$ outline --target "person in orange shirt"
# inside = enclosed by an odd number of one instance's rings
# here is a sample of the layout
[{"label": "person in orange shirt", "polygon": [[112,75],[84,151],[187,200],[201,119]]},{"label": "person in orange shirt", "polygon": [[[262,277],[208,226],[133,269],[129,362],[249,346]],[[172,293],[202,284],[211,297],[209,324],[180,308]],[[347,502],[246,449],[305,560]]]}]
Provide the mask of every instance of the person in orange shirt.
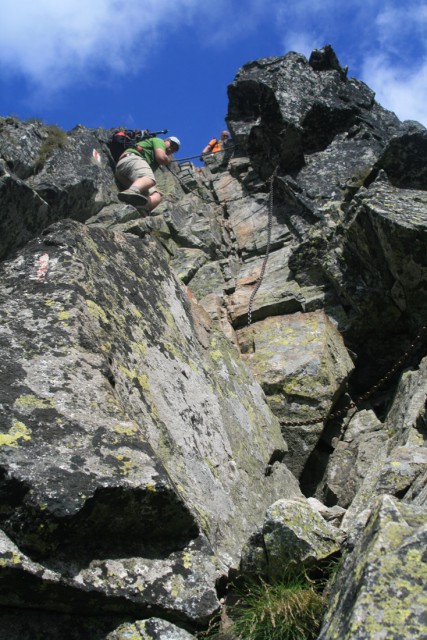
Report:
[{"label": "person in orange shirt", "polygon": [[224,150],[224,145],[229,139],[230,135],[228,131],[225,130],[221,132],[220,140],[215,138],[210,141],[202,151],[202,155],[213,153],[216,153],[220,151]]}]

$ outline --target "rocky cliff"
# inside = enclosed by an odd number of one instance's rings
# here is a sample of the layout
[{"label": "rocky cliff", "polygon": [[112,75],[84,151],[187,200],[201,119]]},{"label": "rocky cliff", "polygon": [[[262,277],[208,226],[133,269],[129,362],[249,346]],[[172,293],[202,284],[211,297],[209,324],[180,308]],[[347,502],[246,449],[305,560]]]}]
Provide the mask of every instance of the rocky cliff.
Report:
[{"label": "rocky cliff", "polygon": [[2,609],[1,639],[54,639],[191,638],[217,614],[230,572],[275,578],[293,561],[304,565],[343,555],[319,637],[323,639],[425,638],[425,545],[427,488],[427,367],[426,348],[427,286],[427,130],[417,122],[401,122],[377,103],[373,92],[343,69],[329,45],[306,58],[296,52],[243,65],[230,87],[227,120],[233,143],[226,153],[208,157],[202,169],[185,162],[159,172],[159,186],[166,195],[154,215],[142,218],[136,209],[118,202],[107,131],[78,126],[66,133],[53,126],[6,117],[0,119],[0,314],[0,602]]}]

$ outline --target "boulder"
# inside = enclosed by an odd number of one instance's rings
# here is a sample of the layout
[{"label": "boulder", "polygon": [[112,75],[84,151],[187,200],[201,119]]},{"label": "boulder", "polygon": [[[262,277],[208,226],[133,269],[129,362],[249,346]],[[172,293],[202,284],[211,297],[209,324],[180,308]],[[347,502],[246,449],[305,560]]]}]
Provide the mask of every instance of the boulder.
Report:
[{"label": "boulder", "polygon": [[253,536],[243,550],[240,567],[240,572],[245,576],[256,575],[272,581],[280,581],[291,564],[299,567],[312,568],[319,565],[323,561],[331,558],[339,552],[344,538],[337,529],[326,522],[318,512],[308,501],[303,498],[276,501],[266,512],[262,529]]},{"label": "boulder", "polygon": [[[323,422],[337,398],[341,394],[348,377],[353,369],[353,365],[339,333],[334,325],[323,312],[313,312],[272,317],[256,323],[247,328],[239,330],[237,334],[243,357],[262,386],[273,413],[279,418],[289,449],[285,455],[286,463],[296,476],[300,476],[323,430]],[[301,425],[286,425],[293,421],[302,421]],[[308,422],[318,419],[315,424],[304,424],[304,420]]]},{"label": "boulder", "polygon": [[[286,448],[278,422],[267,407],[262,391],[232,345],[193,304],[171,271],[156,241],[145,243],[136,238],[67,220],[50,227],[45,234],[28,245],[15,259],[3,262],[0,297],[4,322],[2,328],[0,401],[4,418],[0,438],[1,491],[7,498],[0,519],[2,529],[29,564],[22,569],[10,562],[3,579],[9,584],[11,570],[19,583],[13,594],[3,596],[3,606],[37,606],[37,589],[29,596],[26,585],[32,575],[42,586],[41,567],[52,572],[59,592],[74,592],[77,603],[84,593],[93,611],[106,612],[104,607],[131,614],[150,608],[170,620],[206,621],[218,606],[214,585],[219,573],[237,564],[242,545],[269,504],[281,497],[301,495],[295,478],[280,461]],[[67,610],[68,605],[54,601],[51,608]]]},{"label": "boulder", "polygon": [[427,540],[425,510],[416,506],[401,503],[391,496],[384,495],[379,498],[366,526],[359,535],[355,547],[345,558],[333,585],[329,606],[318,640],[361,640],[367,638],[385,638],[389,639],[422,638],[427,635],[425,612],[427,606],[425,549]]},{"label": "boulder", "polygon": [[195,639],[195,637],[183,629],[181,629],[174,625],[163,620],[155,618],[149,618],[149,619],[132,623],[127,623],[122,625],[114,631],[106,636],[105,640],[188,640]]}]

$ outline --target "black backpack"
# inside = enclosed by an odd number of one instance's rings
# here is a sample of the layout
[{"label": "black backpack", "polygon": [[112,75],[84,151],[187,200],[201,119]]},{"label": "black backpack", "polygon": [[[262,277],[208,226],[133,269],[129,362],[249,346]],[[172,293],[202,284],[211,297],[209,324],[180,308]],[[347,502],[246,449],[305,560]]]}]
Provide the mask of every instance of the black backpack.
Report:
[{"label": "black backpack", "polygon": [[109,149],[115,163],[117,163],[120,157],[125,150],[129,148],[136,148],[136,143],[140,140],[155,137],[159,134],[167,134],[169,130],[163,129],[165,130],[151,132],[148,129],[144,130],[133,130],[121,129],[114,132],[109,139],[108,144]]},{"label": "black backpack", "polygon": [[136,130],[119,130],[112,134],[108,142],[108,147],[115,163],[117,163],[123,152],[128,148],[134,147],[137,141],[142,139],[148,131]]}]

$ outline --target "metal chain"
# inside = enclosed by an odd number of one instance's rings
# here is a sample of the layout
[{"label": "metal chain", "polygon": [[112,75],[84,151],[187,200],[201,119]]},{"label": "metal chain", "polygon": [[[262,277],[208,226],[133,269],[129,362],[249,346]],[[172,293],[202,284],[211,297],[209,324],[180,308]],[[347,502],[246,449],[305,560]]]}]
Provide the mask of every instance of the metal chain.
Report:
[{"label": "metal chain", "polygon": [[309,420],[289,421],[280,422],[281,426],[295,426],[312,425],[323,422],[325,424],[327,421],[341,417],[347,414],[350,409],[355,408],[362,402],[368,399],[386,383],[390,380],[395,373],[396,373],[411,354],[423,341],[422,335],[427,329],[427,323],[420,330],[408,348],[399,359],[376,384],[371,387],[370,390],[359,396],[355,400],[350,402],[345,408],[325,416]]},{"label": "metal chain", "polygon": [[267,243],[265,256],[262,264],[261,269],[254,288],[249,299],[247,316],[248,320],[247,326],[250,327],[252,320],[252,308],[255,297],[263,281],[270,250],[273,214],[274,184],[274,179],[277,173],[278,167],[276,167],[269,179],[270,185],[267,233]]}]

